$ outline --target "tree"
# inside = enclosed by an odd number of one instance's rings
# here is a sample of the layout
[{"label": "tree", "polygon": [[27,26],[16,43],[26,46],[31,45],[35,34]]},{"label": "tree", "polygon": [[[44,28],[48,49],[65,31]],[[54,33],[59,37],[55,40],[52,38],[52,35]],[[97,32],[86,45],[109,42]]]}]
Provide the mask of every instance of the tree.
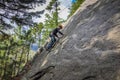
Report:
[{"label": "tree", "polygon": [[[36,25],[35,27],[31,27],[35,25],[35,24],[32,19],[34,17],[40,17],[39,15],[43,13],[45,11],[31,12],[28,10],[32,9],[36,8],[35,7],[43,4],[44,2],[45,4],[45,0],[1,0],[0,3],[0,78],[2,78],[2,80],[10,80],[10,78],[18,74],[22,69],[26,62],[29,62],[27,61],[31,59],[29,58],[30,50],[30,45],[35,42],[36,36],[39,32],[40,33],[42,28],[41,27],[42,24],[39,25],[37,29]],[[14,25],[12,24],[17,24],[13,31],[15,33],[13,34],[8,34],[7,32],[10,30],[12,30],[9,28],[13,28]],[[25,25],[32,26],[28,29],[30,30],[24,31],[22,29],[24,24]],[[7,29],[7,31],[6,33],[5,29]]]},{"label": "tree", "polygon": [[57,7],[60,5],[60,1],[59,3],[58,0],[51,0],[51,1],[47,7],[46,9],[50,11],[53,11],[51,10],[56,11],[52,13],[55,13],[56,17],[55,22],[57,27],[58,23],[58,10],[61,8]]},{"label": "tree", "polygon": [[40,13],[41,15],[44,11],[33,12],[29,12],[28,10],[33,9],[37,6],[41,5],[47,1],[44,0],[0,0],[0,29],[5,29],[13,27],[14,26],[10,23],[14,23],[12,24],[16,23],[18,25],[33,25],[34,23],[32,19],[32,17],[38,16],[38,18]]},{"label": "tree", "polygon": [[68,17],[72,16],[75,12],[85,0],[72,0],[72,4],[73,3],[70,9],[70,13]]}]

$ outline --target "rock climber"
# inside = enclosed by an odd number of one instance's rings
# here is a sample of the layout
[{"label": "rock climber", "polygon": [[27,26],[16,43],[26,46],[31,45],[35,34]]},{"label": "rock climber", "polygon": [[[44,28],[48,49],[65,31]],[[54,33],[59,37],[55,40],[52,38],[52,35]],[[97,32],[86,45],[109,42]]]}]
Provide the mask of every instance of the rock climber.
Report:
[{"label": "rock climber", "polygon": [[49,36],[51,40],[47,47],[47,49],[50,49],[52,46],[56,41],[56,40],[62,38],[60,37],[59,37],[57,33],[61,34],[63,37],[64,34],[59,30],[63,29],[63,26],[61,25],[60,24],[57,28],[53,29],[52,33],[51,31]]}]

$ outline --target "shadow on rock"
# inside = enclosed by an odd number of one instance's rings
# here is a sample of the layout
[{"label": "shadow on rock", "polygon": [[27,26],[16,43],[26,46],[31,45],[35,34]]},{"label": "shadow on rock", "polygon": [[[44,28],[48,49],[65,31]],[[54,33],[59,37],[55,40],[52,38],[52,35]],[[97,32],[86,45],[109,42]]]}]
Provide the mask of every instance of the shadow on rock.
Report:
[{"label": "shadow on rock", "polygon": [[48,66],[47,68],[43,69],[36,73],[32,76],[30,78],[33,80],[37,80],[44,76],[45,74],[50,72],[51,70],[55,68],[55,66]]}]

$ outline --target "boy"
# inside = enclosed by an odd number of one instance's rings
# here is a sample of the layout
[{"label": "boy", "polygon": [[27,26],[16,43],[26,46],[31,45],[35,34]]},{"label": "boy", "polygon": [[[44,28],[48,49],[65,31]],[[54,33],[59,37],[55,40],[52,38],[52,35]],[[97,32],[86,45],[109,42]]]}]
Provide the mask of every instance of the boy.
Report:
[{"label": "boy", "polygon": [[56,38],[60,39],[59,38],[61,37],[58,37],[57,33],[58,33],[62,35],[65,35],[60,31],[63,27],[64,26],[60,25],[52,31],[49,36],[50,36],[51,40],[47,47],[47,49],[50,49],[55,42],[56,42]]}]

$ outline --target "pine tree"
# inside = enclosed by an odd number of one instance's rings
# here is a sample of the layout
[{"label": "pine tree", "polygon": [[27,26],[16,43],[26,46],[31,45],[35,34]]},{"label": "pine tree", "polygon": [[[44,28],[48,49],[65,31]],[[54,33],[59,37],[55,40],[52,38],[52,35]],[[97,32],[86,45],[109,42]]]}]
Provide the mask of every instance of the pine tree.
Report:
[{"label": "pine tree", "polygon": [[55,11],[52,13],[55,13],[56,17],[55,22],[57,27],[58,25],[58,11],[60,8],[59,9],[60,2],[57,0],[51,0],[51,1],[47,7],[46,9],[50,11]]},{"label": "pine tree", "polygon": [[0,0],[0,29],[7,29],[12,27],[14,26],[9,23],[16,23],[18,25],[33,25],[34,23],[32,19],[32,17],[36,16],[40,16],[38,15],[41,14],[45,11],[32,12],[29,12],[30,9],[33,9],[37,6],[39,6],[45,3],[47,1],[43,0]]}]

